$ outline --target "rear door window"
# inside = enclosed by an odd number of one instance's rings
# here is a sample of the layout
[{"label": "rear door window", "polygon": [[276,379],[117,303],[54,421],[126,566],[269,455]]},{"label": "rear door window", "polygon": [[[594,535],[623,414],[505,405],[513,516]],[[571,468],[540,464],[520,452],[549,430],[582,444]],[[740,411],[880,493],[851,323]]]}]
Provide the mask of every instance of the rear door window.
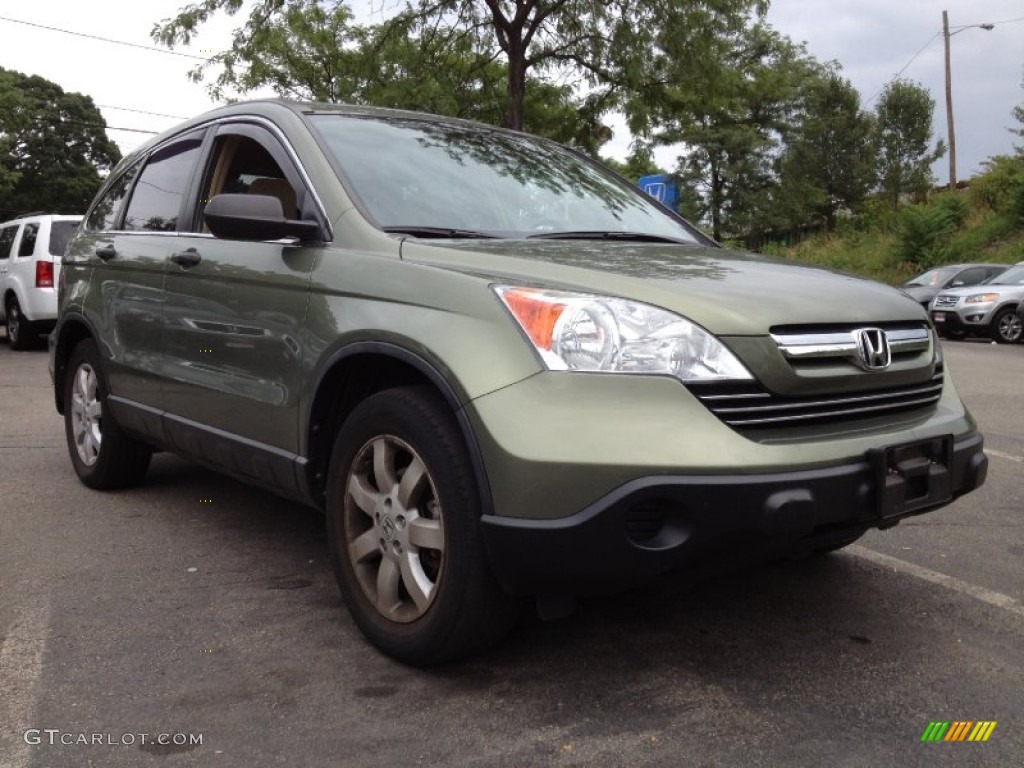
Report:
[{"label": "rear door window", "polygon": [[31,222],[25,224],[23,229],[18,251],[18,257],[31,257],[34,253],[39,227],[38,223]]},{"label": "rear door window", "polygon": [[989,273],[987,269],[982,267],[977,267],[964,270],[955,278],[954,282],[966,286],[972,286],[978,284],[987,277]]},{"label": "rear door window", "polygon": [[156,151],[141,172],[128,204],[123,226],[124,230],[176,231],[178,227],[178,218],[193,168],[199,155],[201,144],[200,137],[181,141]]}]

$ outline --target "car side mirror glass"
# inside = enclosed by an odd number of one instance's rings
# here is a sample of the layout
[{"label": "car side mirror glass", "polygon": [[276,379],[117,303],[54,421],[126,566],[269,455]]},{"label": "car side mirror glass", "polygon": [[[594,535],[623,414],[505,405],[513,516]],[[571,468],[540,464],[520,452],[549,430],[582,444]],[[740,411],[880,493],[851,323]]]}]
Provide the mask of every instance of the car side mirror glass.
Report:
[{"label": "car side mirror glass", "polygon": [[215,195],[204,208],[203,215],[204,222],[214,236],[220,238],[253,241],[275,240],[294,236],[301,241],[313,241],[322,240],[322,233],[319,224],[311,221],[286,219],[280,199],[274,196],[253,194],[226,194]]}]

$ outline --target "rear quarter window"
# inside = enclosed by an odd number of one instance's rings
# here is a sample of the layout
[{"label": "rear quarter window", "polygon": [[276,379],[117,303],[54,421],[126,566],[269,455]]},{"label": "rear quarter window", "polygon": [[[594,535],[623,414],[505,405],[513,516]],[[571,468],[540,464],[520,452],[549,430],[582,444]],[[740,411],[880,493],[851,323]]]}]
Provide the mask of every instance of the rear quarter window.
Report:
[{"label": "rear quarter window", "polygon": [[86,222],[86,228],[90,231],[103,231],[113,229],[116,223],[117,217],[139,165],[138,162],[113,181],[93,207]]},{"label": "rear quarter window", "polygon": [[79,225],[79,222],[75,221],[66,220],[64,221],[51,221],[49,240],[49,253],[53,256],[58,257],[62,257],[66,252],[69,242]]},{"label": "rear quarter window", "polygon": [[11,225],[0,229],[0,260],[5,260],[9,258],[13,243],[14,242],[18,227],[17,225]]}]

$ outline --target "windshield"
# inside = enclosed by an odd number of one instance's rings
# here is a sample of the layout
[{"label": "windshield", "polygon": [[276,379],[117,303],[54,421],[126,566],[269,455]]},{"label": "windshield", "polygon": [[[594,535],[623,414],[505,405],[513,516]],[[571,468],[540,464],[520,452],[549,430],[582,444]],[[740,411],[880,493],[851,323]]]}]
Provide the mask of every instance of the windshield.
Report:
[{"label": "windshield", "polygon": [[1024,285],[1024,266],[1016,266],[990,279],[986,284],[991,285]]},{"label": "windshield", "polygon": [[940,268],[930,270],[906,282],[904,286],[941,286],[955,274],[956,270],[951,268]]},{"label": "windshield", "polygon": [[50,227],[49,246],[49,252],[52,256],[61,257],[65,254],[68,245],[72,236],[79,225],[79,221],[75,220],[61,220],[59,221],[51,221]]},{"label": "windshield", "polygon": [[378,228],[404,231],[415,236],[474,236],[523,237],[567,233],[590,238],[601,233],[634,233],[668,240],[707,244],[704,238],[662,210],[642,193],[580,156],[556,144],[524,135],[474,126],[405,118],[373,118],[315,114],[311,119],[337,161],[353,190]]}]

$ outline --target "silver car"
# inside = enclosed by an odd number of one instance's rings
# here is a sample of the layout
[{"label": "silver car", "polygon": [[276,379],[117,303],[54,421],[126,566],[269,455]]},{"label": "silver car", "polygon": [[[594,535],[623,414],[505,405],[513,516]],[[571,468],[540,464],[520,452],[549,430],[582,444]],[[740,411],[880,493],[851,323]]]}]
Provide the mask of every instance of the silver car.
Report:
[{"label": "silver car", "polygon": [[1016,310],[1024,296],[1024,261],[984,283],[976,286],[941,291],[930,304],[930,316],[938,332],[945,338],[959,339],[969,335],[988,336],[998,343],[1019,343],[1022,338],[1022,321]]}]

